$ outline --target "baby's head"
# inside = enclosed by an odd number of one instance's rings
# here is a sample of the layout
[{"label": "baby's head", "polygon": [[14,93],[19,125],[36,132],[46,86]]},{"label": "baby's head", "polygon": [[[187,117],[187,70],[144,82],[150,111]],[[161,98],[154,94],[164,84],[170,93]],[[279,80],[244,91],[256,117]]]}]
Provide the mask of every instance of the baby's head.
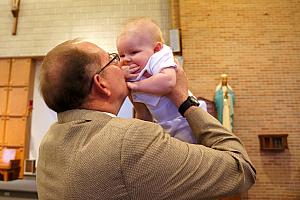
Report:
[{"label": "baby's head", "polygon": [[162,33],[158,25],[151,19],[146,17],[141,17],[143,18],[138,18],[130,21],[125,25],[120,33],[117,38],[117,47],[119,55],[120,55],[121,61],[124,65],[130,65],[135,64],[139,66],[144,67],[149,59],[153,54],[161,49],[163,44],[163,40]]}]

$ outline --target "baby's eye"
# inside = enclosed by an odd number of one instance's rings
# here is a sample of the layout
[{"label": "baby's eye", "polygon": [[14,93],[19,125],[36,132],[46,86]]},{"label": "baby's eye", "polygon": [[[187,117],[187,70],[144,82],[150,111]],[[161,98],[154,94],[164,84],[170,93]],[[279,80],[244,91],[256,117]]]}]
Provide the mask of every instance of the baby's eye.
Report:
[{"label": "baby's eye", "polygon": [[132,51],[131,54],[136,54],[140,52],[141,51],[134,50],[136,51]]},{"label": "baby's eye", "polygon": [[126,56],[121,54],[119,56],[120,58],[124,58]]}]

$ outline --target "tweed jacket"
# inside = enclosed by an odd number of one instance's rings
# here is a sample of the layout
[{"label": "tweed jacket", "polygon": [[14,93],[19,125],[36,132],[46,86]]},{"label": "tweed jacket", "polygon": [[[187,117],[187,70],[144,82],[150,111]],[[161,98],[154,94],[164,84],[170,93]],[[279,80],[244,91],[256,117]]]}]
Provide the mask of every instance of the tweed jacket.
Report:
[{"label": "tweed jacket", "polygon": [[190,199],[212,199],[225,195],[243,192],[250,188],[255,181],[255,171],[241,142],[237,137],[230,133],[215,119],[199,107],[188,113],[187,119],[197,139],[199,144],[189,144],[178,140],[164,133],[162,128],[156,124],[135,119],[124,119],[110,116],[99,111],[83,110],[74,110],[58,113],[58,122],[53,124],[44,137],[40,146],[37,170],[37,187],[39,199],[74,200],[114,199],[127,200],[131,199],[144,200],[160,200],[167,199],[171,200]]}]

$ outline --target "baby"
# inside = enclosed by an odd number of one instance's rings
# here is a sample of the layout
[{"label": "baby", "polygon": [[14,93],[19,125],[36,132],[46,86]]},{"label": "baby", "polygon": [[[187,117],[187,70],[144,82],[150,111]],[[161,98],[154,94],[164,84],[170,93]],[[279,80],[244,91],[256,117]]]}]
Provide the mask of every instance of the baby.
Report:
[{"label": "baby", "polygon": [[[178,111],[177,107],[165,95],[169,93],[175,87],[176,81],[176,65],[171,48],[164,44],[161,30],[157,24],[149,18],[145,18],[136,19],[127,23],[117,38],[117,49],[121,59],[121,65],[126,77],[128,86],[131,90],[131,94],[130,98],[136,110],[136,117],[140,119],[152,121],[153,120],[158,123],[172,136],[183,141],[191,143],[197,143],[186,120]],[[206,111],[206,105],[204,101],[200,101],[200,106]],[[189,96],[193,95],[189,90]]]}]

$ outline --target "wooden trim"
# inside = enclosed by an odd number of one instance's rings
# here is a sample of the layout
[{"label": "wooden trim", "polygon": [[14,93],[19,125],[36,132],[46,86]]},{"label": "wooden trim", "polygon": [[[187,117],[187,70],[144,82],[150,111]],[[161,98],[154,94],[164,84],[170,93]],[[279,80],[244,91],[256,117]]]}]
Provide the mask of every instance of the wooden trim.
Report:
[{"label": "wooden trim", "polygon": [[45,56],[46,55],[37,55],[29,56],[23,55],[25,56],[0,56],[0,59],[11,59],[26,58],[30,58],[36,61],[43,60]]}]

